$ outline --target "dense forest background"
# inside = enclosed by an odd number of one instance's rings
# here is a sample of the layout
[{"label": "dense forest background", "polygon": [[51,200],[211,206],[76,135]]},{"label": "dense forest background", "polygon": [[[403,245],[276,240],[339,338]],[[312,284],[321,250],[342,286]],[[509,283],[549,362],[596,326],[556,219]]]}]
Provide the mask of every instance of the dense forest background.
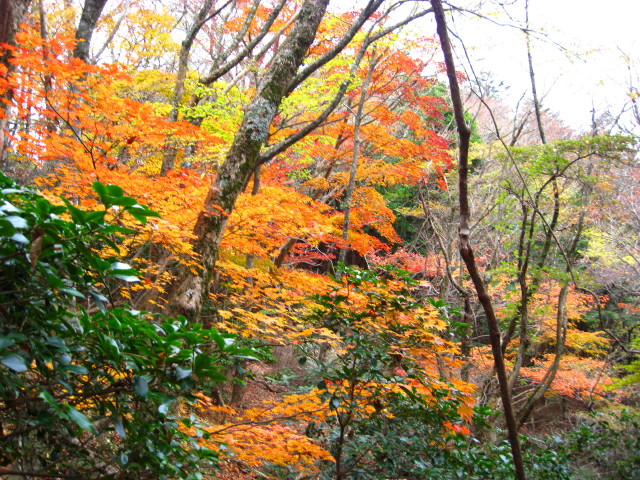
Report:
[{"label": "dense forest background", "polygon": [[500,79],[460,66],[464,47],[452,48],[446,22],[466,14],[494,21],[484,5],[378,0],[331,6],[327,0],[85,0],[0,0],[0,319],[0,478],[121,479],[620,479],[640,478],[640,328],[640,169],[636,136],[640,123],[635,67],[629,56],[628,102],[621,111],[593,111],[590,130],[578,133],[562,123],[562,113],[546,109],[537,85],[533,47],[540,36],[528,23],[528,1],[488,6],[526,20],[518,25],[527,54],[529,91],[516,106],[501,98]]}]

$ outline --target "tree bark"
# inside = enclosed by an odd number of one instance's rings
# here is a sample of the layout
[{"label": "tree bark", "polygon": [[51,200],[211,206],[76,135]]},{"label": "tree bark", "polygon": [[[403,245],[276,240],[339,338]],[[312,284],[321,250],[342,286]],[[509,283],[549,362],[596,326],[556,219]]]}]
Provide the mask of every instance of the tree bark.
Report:
[{"label": "tree bark", "polygon": [[[19,24],[24,22],[28,12],[31,0],[0,0],[0,44],[5,43],[11,45],[15,45],[15,36],[18,30]],[[0,166],[4,170],[6,158],[6,132],[10,110],[10,105],[13,100],[13,90],[9,89],[1,96],[4,101],[0,102]],[[4,51],[0,50],[0,64],[3,66],[7,76],[13,71],[14,67],[10,61],[12,56],[11,51],[7,50]]]},{"label": "tree bark", "polygon": [[[260,182],[261,167],[259,164],[253,174],[253,185],[251,193],[252,196],[258,195],[260,188],[261,183]],[[246,260],[245,265],[248,271],[249,270],[253,269],[255,265],[255,256],[250,254],[246,256]],[[250,286],[254,284],[254,278],[251,276],[247,276],[247,282]]]},{"label": "tree bark", "polygon": [[77,41],[76,45],[72,54],[73,57],[81,59],[86,62],[89,62],[90,45],[91,39],[96,26],[107,0],[86,0],[84,5],[79,23],[77,28],[75,37]]},{"label": "tree bark", "polygon": [[199,214],[194,231],[196,238],[194,249],[201,257],[201,271],[195,274],[188,269],[183,269],[169,298],[168,309],[170,314],[184,316],[192,320],[197,320],[208,293],[208,288],[216,261],[223,231],[237,199],[259,163],[260,151],[269,133],[269,126],[306,55],[307,51],[314,39],[319,25],[325,13],[329,0],[305,0],[290,33],[280,47],[259,86],[256,95],[247,108],[242,122],[216,178],[210,187],[203,210]]},{"label": "tree bark", "polygon": [[542,121],[540,104],[536,86],[533,64],[529,31],[529,1],[525,1],[525,9],[526,21],[525,36],[527,52],[529,70],[535,114],[540,138],[543,144],[547,144]]},{"label": "tree bark", "polygon": [[464,110],[456,74],[452,51],[447,29],[444,11],[440,0],[431,0],[437,25],[437,31],[444,56],[456,124],[460,141],[458,153],[459,195],[460,218],[459,229],[460,253],[473,283],[480,302],[486,315],[495,365],[499,383],[504,412],[517,480],[525,480],[526,478],[511,400],[508,389],[508,381],[500,344],[500,334],[497,321],[491,300],[476,264],[474,255],[470,240],[470,207],[468,199],[468,159],[470,135],[470,129],[464,119]]},{"label": "tree bark", "polygon": [[[2,14],[0,17],[0,43],[6,43],[11,45],[15,45],[15,36],[21,23],[25,21],[31,1],[32,0],[0,0],[0,11]],[[11,69],[9,62],[11,55],[10,51],[1,52],[0,60],[7,68]]]},{"label": "tree bark", "polygon": [[11,28],[11,21],[13,13],[12,2],[9,0],[0,0],[0,9],[3,13],[2,17],[0,17],[0,43],[7,43],[9,40]]}]

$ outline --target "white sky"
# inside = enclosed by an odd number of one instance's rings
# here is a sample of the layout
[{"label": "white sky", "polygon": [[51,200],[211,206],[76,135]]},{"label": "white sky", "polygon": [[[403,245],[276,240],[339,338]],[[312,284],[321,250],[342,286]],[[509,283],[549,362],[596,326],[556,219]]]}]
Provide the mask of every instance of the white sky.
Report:
[{"label": "white sky", "polygon": [[[533,40],[533,57],[539,96],[544,96],[543,105],[557,112],[568,125],[578,130],[589,130],[593,105],[598,113],[609,107],[616,114],[626,101],[629,73],[618,47],[638,62],[636,71],[640,71],[640,3],[633,0],[530,0],[530,26],[548,35],[548,41],[543,38]],[[457,20],[452,26],[469,49],[477,72],[487,71],[492,73],[496,82],[502,82],[509,87],[508,94],[517,100],[525,91],[530,91],[524,35],[516,29],[498,26],[486,20],[472,18],[462,19],[457,15]],[[524,0],[509,0],[508,10],[515,20],[524,23]],[[484,10],[489,14],[498,12],[497,0],[485,4]],[[508,23],[509,19],[503,15],[495,15],[496,21]],[[554,42],[568,50],[566,54]]]}]

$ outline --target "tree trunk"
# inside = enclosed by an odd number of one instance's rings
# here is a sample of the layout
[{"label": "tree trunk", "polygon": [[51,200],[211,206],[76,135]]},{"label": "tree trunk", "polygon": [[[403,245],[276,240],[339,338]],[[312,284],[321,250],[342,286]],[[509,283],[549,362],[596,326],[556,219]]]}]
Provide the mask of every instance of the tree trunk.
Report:
[{"label": "tree trunk", "polygon": [[245,111],[245,115],[226,158],[209,190],[203,210],[199,214],[194,231],[196,238],[194,249],[201,257],[202,270],[196,274],[183,268],[169,299],[168,309],[171,314],[184,316],[192,320],[197,320],[208,293],[208,288],[216,261],[223,231],[237,199],[258,165],[260,151],[269,133],[269,126],[306,55],[307,51],[314,39],[319,25],[325,13],[329,0],[305,0],[290,33],[279,49],[263,79],[254,98]]},{"label": "tree trunk", "polygon": [[531,46],[529,31],[529,1],[527,0],[525,3],[526,27],[525,31],[525,37],[527,52],[529,71],[536,119],[540,138],[543,144],[547,144],[542,121],[540,103],[537,91],[532,57]]},{"label": "tree trunk", "polygon": [[73,57],[81,59],[86,62],[89,62],[90,45],[91,39],[96,26],[107,0],[86,0],[77,29],[75,37],[77,41],[76,45],[72,54]]},{"label": "tree trunk", "polygon": [[[15,45],[15,36],[18,30],[19,24],[24,22],[26,18],[31,0],[0,0],[0,44],[5,43],[11,45]],[[0,102],[0,167],[4,170],[6,158],[6,132],[10,110],[10,105],[13,99],[13,91],[9,88],[2,96],[2,102]],[[10,60],[12,56],[10,50],[0,51],[0,63],[6,70],[5,76],[8,76],[14,68]]]},{"label": "tree trunk", "polygon": [[468,198],[468,161],[470,130],[464,119],[464,110],[456,74],[451,45],[449,39],[443,7],[440,0],[431,0],[437,25],[437,30],[445,60],[446,70],[448,78],[456,124],[460,141],[458,153],[459,195],[460,217],[459,229],[460,253],[473,283],[480,302],[487,318],[493,355],[500,388],[509,440],[511,447],[516,476],[517,480],[525,480],[526,478],[514,414],[508,389],[508,381],[500,344],[500,334],[497,321],[491,300],[477,267],[472,247],[470,241],[470,208]]},{"label": "tree trunk", "polygon": [[6,43],[10,40],[10,35],[13,11],[12,4],[11,0],[0,0],[0,11],[4,12],[0,20],[0,43]]},{"label": "tree trunk", "polygon": [[360,155],[361,145],[360,128],[362,123],[364,106],[374,70],[379,58],[375,57],[375,48],[371,56],[369,70],[361,89],[361,93],[354,121],[353,152],[348,184],[345,191],[344,204],[344,216],[342,232],[342,238],[344,241],[344,245],[340,250],[338,258],[340,262],[345,263],[348,249],[348,236],[350,228],[350,219],[356,183],[357,169],[357,165]]},{"label": "tree trunk", "polygon": [[529,417],[533,410],[538,400],[542,398],[555,378],[563,355],[566,338],[567,319],[566,316],[566,301],[569,288],[568,284],[564,284],[561,289],[558,299],[556,326],[556,344],[554,354],[554,360],[547,370],[544,377],[536,387],[531,395],[526,399],[525,404],[520,410],[517,415],[518,428],[522,427]]},{"label": "tree trunk", "polygon": [[[261,169],[260,165],[258,165],[253,175],[253,187],[251,192],[252,196],[258,195],[260,188],[260,177]],[[246,261],[245,265],[247,270],[253,269],[255,265],[255,255],[246,255]],[[247,283],[252,286],[254,285],[254,279],[250,274],[247,278]]]}]

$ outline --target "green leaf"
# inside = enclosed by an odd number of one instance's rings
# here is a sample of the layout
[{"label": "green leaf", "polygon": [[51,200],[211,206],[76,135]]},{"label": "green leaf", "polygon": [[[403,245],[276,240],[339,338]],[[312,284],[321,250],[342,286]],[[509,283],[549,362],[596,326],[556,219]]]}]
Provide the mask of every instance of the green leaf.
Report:
[{"label": "green leaf", "polygon": [[64,351],[68,351],[68,349],[65,342],[60,337],[56,336],[51,336],[46,340],[46,344],[51,346],[59,350]]},{"label": "green leaf", "polygon": [[88,369],[82,366],[78,365],[72,365],[67,365],[65,368],[66,371],[76,374],[81,375],[86,375],[89,373]]},{"label": "green leaf", "polygon": [[62,198],[62,200],[66,206],[72,218],[76,223],[85,224],[87,220],[87,213],[71,204],[66,198]]},{"label": "green leaf", "polygon": [[84,294],[73,288],[67,287],[63,287],[59,289],[62,292],[64,292],[69,294],[78,298],[85,298]]},{"label": "green leaf", "polygon": [[52,275],[47,275],[46,278],[49,285],[52,289],[55,289],[62,288],[64,284],[62,279],[56,276]]},{"label": "green leaf", "polygon": [[94,300],[99,309],[102,313],[106,313],[106,310],[105,303],[108,302],[108,299],[98,292],[91,290],[90,289],[89,293]]},{"label": "green leaf", "polygon": [[77,410],[73,407],[69,406],[68,409],[67,414],[70,420],[71,420],[82,429],[96,435],[98,434],[97,430],[93,424],[84,414]]},{"label": "green leaf", "polygon": [[331,300],[334,305],[338,305],[344,301],[348,299],[348,297],[344,295],[336,295],[336,296],[331,298]]},{"label": "green leaf", "polygon": [[127,270],[125,271],[133,270],[133,267],[125,263],[121,262],[115,262],[110,265],[110,269],[113,270]]},{"label": "green leaf", "polygon": [[145,377],[141,376],[136,376],[133,381],[132,385],[135,393],[144,398],[148,393],[148,381]]},{"label": "green leaf", "polygon": [[0,350],[4,349],[11,346],[16,343],[14,338],[12,338],[4,336],[0,336]]},{"label": "green leaf", "polygon": [[[102,273],[111,268],[111,264],[109,262],[98,257],[94,256],[90,258],[92,265],[98,272]],[[106,297],[105,300],[106,302]]]},{"label": "green leaf", "polygon": [[47,404],[51,406],[54,411],[59,417],[67,419],[68,417],[66,413],[61,409],[61,406],[48,391],[43,391],[37,396],[43,399]]},{"label": "green leaf", "polygon": [[23,357],[17,354],[10,354],[0,359],[0,363],[4,364],[7,367],[16,372],[20,373],[24,372],[28,370],[28,365],[27,360]]},{"label": "green leaf", "polygon": [[216,345],[220,350],[224,350],[226,348],[226,344],[225,339],[217,330],[213,329],[211,329],[210,334],[210,338],[214,341]]},{"label": "green leaf", "polygon": [[146,215],[137,213],[133,213],[133,212],[129,210],[129,213],[139,222],[143,225],[146,225],[147,221],[147,219]]},{"label": "green leaf", "polygon": [[208,377],[211,371],[215,371],[215,367],[212,365],[212,361],[211,357],[205,354],[200,354],[196,356],[194,363],[194,371],[197,376],[202,379]]},{"label": "green leaf", "polygon": [[188,377],[192,372],[192,369],[188,368],[182,368],[178,366],[176,366],[174,370],[174,373],[177,380],[181,380]]},{"label": "green leaf", "polygon": [[58,360],[61,365],[66,366],[71,364],[72,358],[71,356],[66,353],[64,353],[58,357]]},{"label": "green leaf", "polygon": [[119,279],[130,283],[139,282],[140,280],[137,276],[127,275],[116,274],[112,274],[111,277]]},{"label": "green leaf", "polygon": [[98,195],[100,199],[107,209],[108,208],[112,205],[110,203],[105,185],[100,182],[93,182],[92,186],[94,190]]},{"label": "green leaf", "polygon": [[259,361],[260,361],[260,359],[254,356],[244,355],[235,355],[234,354],[233,359],[240,360]]},{"label": "green leaf", "polygon": [[154,211],[148,209],[142,208],[134,208],[140,205],[135,205],[132,207],[125,210],[139,222],[143,225],[146,225],[147,221],[147,217],[156,217],[160,218],[160,214]]},{"label": "green leaf", "polygon": [[106,190],[108,194],[115,197],[119,197],[123,196],[123,189],[116,185],[112,185],[110,184],[106,186]]},{"label": "green leaf", "polygon": [[211,369],[206,372],[206,376],[208,380],[214,383],[222,383],[228,381],[227,377],[217,369]]},{"label": "green leaf", "polygon": [[39,196],[36,200],[36,207],[40,216],[45,217],[49,215],[52,206],[50,202],[45,199]]},{"label": "green leaf", "polygon": [[27,244],[30,242],[29,239],[22,234],[21,233],[17,233],[13,235],[12,234],[11,238],[14,242],[23,244]]},{"label": "green leaf", "polygon": [[137,205],[138,203],[136,199],[131,197],[122,196],[117,198],[113,199],[112,200],[113,205],[123,206],[126,207],[130,207],[134,205]]},{"label": "green leaf", "polygon": [[111,277],[120,279],[129,282],[136,282],[140,281],[138,274],[139,272],[133,268],[129,265],[121,262],[115,262],[110,265],[109,271],[108,273]]},{"label": "green leaf", "polygon": [[6,237],[10,237],[16,233],[16,229],[11,222],[3,218],[0,218],[0,236]]},{"label": "green leaf", "polygon": [[121,439],[125,439],[126,437],[126,432],[123,424],[121,418],[115,418],[114,421],[114,428],[116,432]]},{"label": "green leaf", "polygon": [[137,205],[132,206],[132,208],[128,209],[130,213],[134,211],[138,213],[144,214],[145,216],[157,218],[161,218],[161,215],[157,212],[144,205],[137,204]]},{"label": "green leaf", "polygon": [[135,230],[118,225],[109,225],[105,227],[100,229],[100,232],[104,234],[118,233],[127,234],[135,233]]},{"label": "green leaf", "polygon": [[12,216],[8,216],[3,218],[7,221],[10,222],[15,229],[20,228],[27,228],[28,224],[26,220],[22,217],[21,217],[13,215]]},{"label": "green leaf", "polygon": [[[88,213],[87,218],[88,222],[103,223],[104,221],[104,217],[106,216],[106,212],[104,211],[95,211]],[[102,229],[103,232],[106,229]],[[111,227],[109,226],[110,227],[105,227],[107,228]]]}]

